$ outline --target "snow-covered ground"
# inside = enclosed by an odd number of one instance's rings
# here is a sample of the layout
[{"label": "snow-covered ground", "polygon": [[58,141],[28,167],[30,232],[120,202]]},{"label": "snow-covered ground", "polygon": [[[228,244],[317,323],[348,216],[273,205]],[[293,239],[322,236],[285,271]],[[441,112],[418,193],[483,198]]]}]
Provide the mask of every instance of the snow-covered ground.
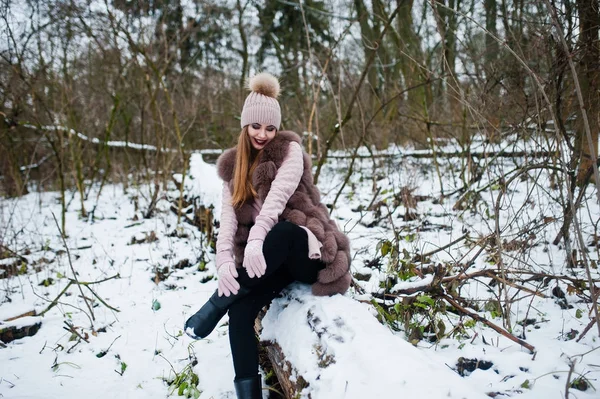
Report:
[{"label": "snow-covered ground", "polygon": [[[506,184],[516,167],[536,160],[506,160],[482,171],[472,190],[482,190],[455,207],[462,193],[450,194],[462,185],[459,160],[440,159],[439,174],[430,160],[410,158],[406,149],[391,148],[398,157],[358,160],[349,183],[337,200],[333,215],[351,238],[354,258],[352,268],[361,291],[330,298],[313,298],[304,286],[295,286],[273,304],[263,321],[262,339],[277,341],[295,368],[292,375],[301,375],[310,384],[301,394],[314,398],[421,397],[481,398],[487,394],[523,398],[564,398],[567,380],[581,379],[590,385],[586,391],[570,389],[571,395],[579,398],[598,397],[597,380],[600,375],[600,342],[595,325],[579,342],[575,342],[592,317],[589,304],[562,280],[544,279],[528,283],[527,289],[539,288],[538,296],[512,287],[500,295],[512,297],[510,330],[535,348],[535,355],[483,324],[449,311],[439,311],[441,301],[421,293],[414,294],[420,307],[408,324],[428,324],[428,314],[445,327],[444,337],[434,343],[425,339],[412,341],[403,322],[378,323],[382,317],[371,303],[373,293],[393,292],[426,284],[431,278],[419,274],[433,264],[469,273],[498,268],[498,261],[512,270],[543,272],[554,275],[583,276],[583,268],[567,269],[564,248],[551,244],[560,226],[560,192],[553,177],[535,170]],[[98,200],[92,192],[85,208],[94,211],[94,219],[78,217],[79,197],[74,193],[66,217],[67,251],[59,234],[60,206],[57,193],[36,193],[0,202],[0,242],[16,254],[2,254],[2,265],[13,264],[23,273],[0,280],[0,328],[39,321],[42,328],[34,335],[0,346],[0,398],[163,398],[195,385],[200,398],[235,398],[226,319],[206,340],[194,341],[182,333],[183,322],[216,290],[214,259],[207,237],[191,224],[179,223],[169,208],[176,191],[165,193],[151,219],[142,216],[151,198],[150,186],[105,186]],[[186,178],[186,191],[219,214],[220,183],[213,167],[196,154],[191,159],[191,178]],[[459,286],[459,295],[470,300],[468,308],[479,305],[479,314],[502,328],[504,321],[488,305],[499,291],[486,276]],[[326,203],[334,202],[350,160],[332,159],[318,182]],[[592,195],[579,212],[586,243],[593,239],[600,211]],[[396,195],[405,186],[416,198],[416,220],[403,220],[407,209]],[[34,309],[40,315],[75,276],[78,282],[99,282],[88,286],[73,284],[46,314],[6,321]],[[483,367],[461,377],[457,372],[459,359],[477,359]],[[469,234],[467,238],[421,262],[415,258]],[[502,250],[494,254],[488,237],[497,229],[502,232]],[[380,308],[405,310],[402,300],[377,300]],[[598,246],[589,246],[588,258],[598,261]],[[566,294],[564,299],[552,295],[557,286]],[[507,178],[502,182],[493,181],[499,174]],[[597,269],[592,269],[592,278],[599,278]],[[447,196],[441,201],[441,186]]]}]

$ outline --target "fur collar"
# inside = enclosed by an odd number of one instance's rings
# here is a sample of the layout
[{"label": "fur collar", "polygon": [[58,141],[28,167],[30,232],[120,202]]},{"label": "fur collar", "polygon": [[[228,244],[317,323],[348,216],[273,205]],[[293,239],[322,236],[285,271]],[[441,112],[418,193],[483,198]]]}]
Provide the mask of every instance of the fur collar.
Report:
[{"label": "fur collar", "polygon": [[[301,138],[297,133],[290,131],[279,131],[273,140],[267,144],[263,150],[261,156],[261,162],[272,161],[279,167],[284,158],[287,153],[289,141],[301,143]],[[228,182],[232,180],[235,166],[237,147],[232,147],[224,152],[217,161],[217,171],[220,178],[225,181]]]}]

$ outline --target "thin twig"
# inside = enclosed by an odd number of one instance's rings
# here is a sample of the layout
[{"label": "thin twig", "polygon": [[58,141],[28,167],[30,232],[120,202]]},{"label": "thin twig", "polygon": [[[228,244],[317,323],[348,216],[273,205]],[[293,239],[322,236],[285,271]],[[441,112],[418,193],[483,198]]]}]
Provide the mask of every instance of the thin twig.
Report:
[{"label": "thin twig", "polygon": [[565,392],[565,399],[569,399],[569,390],[571,383],[571,377],[573,373],[575,366],[576,360],[572,359],[570,361],[569,370],[566,381]]},{"label": "thin twig", "polygon": [[73,281],[69,281],[69,282],[65,287],[59,294],[48,306],[45,310],[39,313],[39,316],[42,316],[55,306],[57,305],[59,300],[61,296],[65,294],[65,293],[68,289],[73,283]]},{"label": "thin twig", "polygon": [[456,309],[460,312],[464,314],[469,316],[477,321],[481,322],[491,328],[505,337],[522,346],[528,349],[531,353],[535,353],[535,347],[522,340],[505,330],[486,319],[473,312],[470,311],[461,306],[458,302],[448,295],[442,293],[441,297],[447,301]]},{"label": "thin twig", "polygon": [[115,308],[111,306],[106,302],[89,287],[90,286],[85,285],[86,288],[90,290],[93,295],[105,306],[110,309],[116,312],[120,312],[120,310]]},{"label": "thin twig", "polygon": [[87,343],[89,343],[89,340],[81,335],[78,331],[77,333],[75,326],[67,321],[64,321],[64,324],[68,326],[68,327],[69,328],[65,327],[62,328],[76,335]]},{"label": "thin twig", "polygon": [[460,242],[468,237],[470,235],[467,233],[462,236],[451,242],[443,246],[431,251],[424,254],[418,255],[420,259],[425,259],[452,246]]},{"label": "thin twig", "polygon": [[[104,279],[91,282],[89,282],[79,281],[79,284],[86,286],[91,285],[102,283],[113,279],[120,278],[120,274],[119,273],[117,274],[112,276]],[[77,281],[69,278],[69,280],[75,283],[77,282]]]},{"label": "thin twig", "polygon": [[594,317],[593,317],[585,328],[580,335],[576,340],[576,342],[579,342],[587,333],[593,326],[596,322],[596,318]]},{"label": "thin twig", "polygon": [[59,225],[54,212],[51,213],[53,217],[57,228],[59,230],[60,236],[62,240],[67,253],[67,257],[71,270],[73,274],[73,278],[78,287],[86,305],[90,313],[92,320],[95,321],[95,318],[91,307],[84,295],[83,291],[79,282],[74,268],[72,262],[69,248],[66,241],[64,234]]}]

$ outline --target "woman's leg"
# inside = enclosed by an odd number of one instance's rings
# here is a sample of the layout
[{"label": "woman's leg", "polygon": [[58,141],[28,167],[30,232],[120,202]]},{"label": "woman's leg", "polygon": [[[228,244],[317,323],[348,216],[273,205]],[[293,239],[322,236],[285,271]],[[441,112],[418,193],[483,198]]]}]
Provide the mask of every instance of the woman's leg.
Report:
[{"label": "woman's leg", "polygon": [[[195,339],[203,338],[210,334],[230,306],[246,296],[257,287],[262,285],[273,275],[282,270],[286,271],[291,278],[287,283],[279,288],[275,294],[292,281],[298,281],[309,284],[315,283],[319,270],[325,267],[321,260],[313,260],[308,257],[308,238],[305,230],[290,222],[280,222],[273,227],[266,237],[263,246],[263,253],[265,257],[267,268],[264,275],[259,278],[250,278],[244,268],[238,269],[239,276],[238,280],[241,286],[239,293],[228,297],[219,297],[216,292],[203,307],[186,321],[184,329],[189,336]],[[265,304],[270,303],[269,299]]]},{"label": "woman's leg", "polygon": [[250,278],[247,274],[245,269],[238,270],[239,274],[238,280],[241,286],[250,287],[259,285],[262,281],[282,267],[286,269],[295,281],[311,284],[317,280],[318,271],[325,267],[323,263],[319,260],[311,259],[308,256],[308,237],[306,231],[302,228],[290,222],[284,221],[276,224],[266,236],[263,246],[263,253],[265,257],[267,268],[264,275],[259,278]]},{"label": "woman's leg", "polygon": [[257,341],[254,329],[255,319],[262,308],[270,303],[281,291],[284,288],[292,282],[293,278],[282,268],[280,271],[271,275],[263,281],[263,283],[257,286],[246,296],[241,298],[230,306],[229,311],[229,335],[232,354],[234,365],[236,380],[246,378],[253,377],[258,374],[258,354]]},{"label": "woman's leg", "polygon": [[259,278],[249,278],[244,269],[240,270],[238,280],[242,286],[249,287],[250,293],[233,303],[229,309],[229,330],[233,361],[237,380],[256,376],[258,372],[258,351],[254,328],[255,319],[262,308],[267,305],[291,282],[298,281],[310,284],[316,282],[318,271],[325,267],[321,261],[308,259],[308,243],[306,231],[294,224],[287,222],[280,222],[268,233],[263,246],[263,251],[267,265],[267,272]]}]

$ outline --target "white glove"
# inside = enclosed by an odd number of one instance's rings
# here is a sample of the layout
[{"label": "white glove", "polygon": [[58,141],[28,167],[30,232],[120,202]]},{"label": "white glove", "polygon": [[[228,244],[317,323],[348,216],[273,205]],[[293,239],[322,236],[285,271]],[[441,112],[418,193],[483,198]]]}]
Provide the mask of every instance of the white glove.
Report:
[{"label": "white glove", "polygon": [[239,290],[240,286],[236,278],[238,277],[238,273],[234,262],[226,262],[219,267],[217,271],[218,275],[218,295],[220,296],[225,295],[226,297],[237,294]]},{"label": "white glove", "polygon": [[251,241],[247,243],[245,250],[243,263],[243,267],[246,269],[247,273],[250,278],[256,277],[260,277],[265,274],[266,268],[266,262],[263,253],[263,240],[256,239]]}]

